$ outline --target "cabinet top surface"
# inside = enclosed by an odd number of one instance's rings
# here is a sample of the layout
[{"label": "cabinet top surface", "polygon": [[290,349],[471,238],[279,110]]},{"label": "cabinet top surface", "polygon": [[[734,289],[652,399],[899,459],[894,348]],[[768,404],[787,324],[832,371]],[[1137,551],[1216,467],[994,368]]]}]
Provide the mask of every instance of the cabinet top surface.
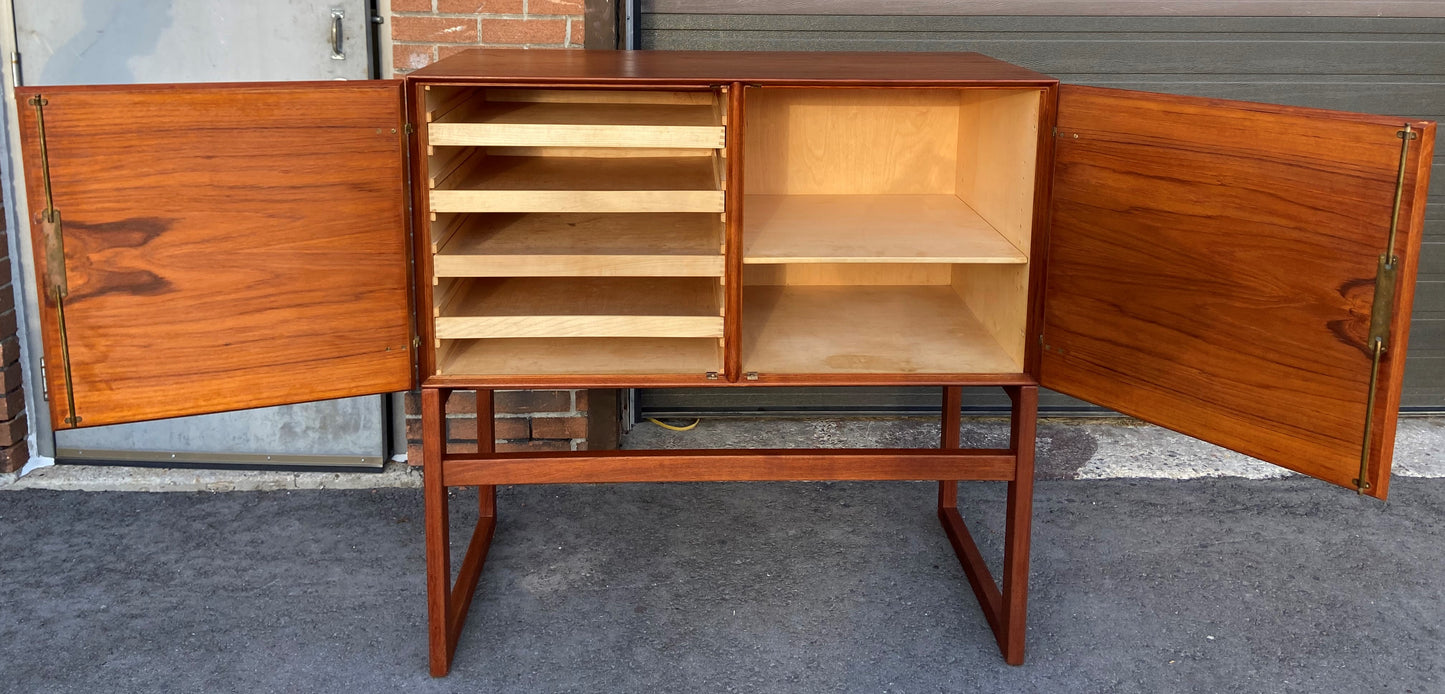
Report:
[{"label": "cabinet top surface", "polygon": [[1058,83],[1054,78],[974,52],[903,53],[897,52],[764,52],[477,49],[462,52],[411,73],[410,77],[431,81],[474,80],[526,83],[596,83],[619,82],[676,84],[738,82],[762,84],[860,84],[889,83],[919,85],[987,82],[1005,86],[1045,86]]}]

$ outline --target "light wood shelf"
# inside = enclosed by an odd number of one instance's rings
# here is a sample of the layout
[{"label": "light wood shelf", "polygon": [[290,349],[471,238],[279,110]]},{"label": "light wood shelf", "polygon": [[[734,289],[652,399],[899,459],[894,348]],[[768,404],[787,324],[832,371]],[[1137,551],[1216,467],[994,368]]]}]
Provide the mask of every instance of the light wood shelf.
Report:
[{"label": "light wood shelf", "polygon": [[744,263],[756,264],[807,263],[929,263],[1026,264],[1027,256],[1006,239],[985,220],[956,196],[944,194],[918,195],[746,195],[744,202]]},{"label": "light wood shelf", "polygon": [[723,212],[725,199],[714,169],[714,158],[693,156],[644,157],[495,156],[476,151],[469,161],[434,183],[435,189],[429,192],[432,213],[485,212]]},{"label": "light wood shelf", "polygon": [[741,358],[743,370],[769,374],[845,373],[850,374],[881,373],[1017,373],[1023,370],[976,318],[950,286],[750,286],[744,288]]},{"label": "light wood shelf", "polygon": [[434,274],[439,277],[667,276],[672,277],[721,277],[724,269],[722,222],[717,215],[692,213],[632,214],[537,214],[474,214],[456,222],[454,229],[449,227],[433,257]]},{"label": "light wood shelf", "polygon": [[604,375],[702,374],[721,371],[721,351],[716,339],[647,338],[566,338],[548,339],[520,338],[516,339],[446,340],[438,353],[438,373],[444,375]]},{"label": "light wood shelf", "polygon": [[469,104],[455,109],[428,125],[428,144],[434,146],[610,147],[657,148],[722,148],[725,143],[725,130],[718,119],[717,109],[711,105],[630,103],[493,102],[479,98]]},{"label": "light wood shelf", "polygon": [[437,339],[552,337],[628,337],[721,338],[723,324],[718,279],[711,278],[586,278],[521,278],[453,280],[464,285],[440,297],[435,313],[435,331]]}]

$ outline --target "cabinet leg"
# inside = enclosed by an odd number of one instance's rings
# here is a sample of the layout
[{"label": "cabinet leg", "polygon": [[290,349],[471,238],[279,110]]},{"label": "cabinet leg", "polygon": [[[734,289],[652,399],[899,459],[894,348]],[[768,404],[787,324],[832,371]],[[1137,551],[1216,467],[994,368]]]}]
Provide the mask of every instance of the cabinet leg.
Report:
[{"label": "cabinet leg", "polygon": [[[442,389],[423,389],[422,393],[423,419],[424,499],[425,503],[430,673],[436,678],[447,674],[479,580],[496,526],[495,485],[478,486],[479,517],[453,587],[450,579],[449,516],[447,488],[444,482],[445,419],[444,404],[449,391]],[[494,451],[492,391],[477,391],[479,453],[486,454]]]},{"label": "cabinet leg", "polygon": [[[945,386],[943,392],[941,427],[941,449],[958,449],[961,445],[960,438],[962,387]],[[938,505],[940,509],[956,507],[957,489],[957,480],[940,480],[939,485],[939,498]]]},{"label": "cabinet leg", "polygon": [[1024,660],[1034,473],[1034,463],[1037,417],[1037,386],[1024,386],[1008,389],[1013,402],[1010,446],[1016,457],[1015,480],[1008,482],[1007,493],[1004,570],[1003,575],[1003,598],[1006,626],[999,642],[1007,663],[1020,666]]},{"label": "cabinet leg", "polygon": [[422,407],[422,440],[428,619],[429,660],[431,676],[438,677],[446,675],[449,670],[452,652],[448,636],[448,618],[450,595],[449,513],[447,491],[443,483],[442,459],[445,445],[445,422],[444,405],[449,391],[438,389],[423,389],[421,393]]},{"label": "cabinet leg", "polygon": [[[1005,388],[1013,402],[1011,421],[1011,451],[1015,459],[1015,477],[1008,483],[1007,494],[1003,581],[1002,589],[997,585],[963,520],[956,504],[957,481],[940,482],[938,516],[1006,661],[1013,665],[1022,664],[1024,656],[1034,453],[1037,409],[1037,388],[1031,385]],[[946,409],[944,444],[950,443],[948,431],[958,432],[957,415],[950,430]],[[945,389],[945,406],[954,397]],[[953,433],[953,443],[957,446],[957,433]]]}]

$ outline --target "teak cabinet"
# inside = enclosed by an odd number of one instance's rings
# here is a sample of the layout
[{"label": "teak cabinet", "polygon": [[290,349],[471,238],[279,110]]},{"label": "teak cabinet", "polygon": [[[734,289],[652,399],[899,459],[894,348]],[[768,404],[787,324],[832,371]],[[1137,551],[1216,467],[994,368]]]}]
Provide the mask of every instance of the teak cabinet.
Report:
[{"label": "teak cabinet", "polygon": [[[720,479],[942,479],[939,512],[1010,662],[1021,662],[1035,389],[1039,384],[1382,499],[1386,494],[1435,124],[1403,119],[1075,86],[976,54],[801,54],[475,50],[390,82],[23,88],[18,94],[52,413],[57,428],[107,424],[422,387],[424,409],[433,672],[445,673],[494,524],[491,484],[530,482]],[[796,385],[932,384],[944,387],[945,433],[939,451],[700,451],[498,455],[489,449],[490,397],[479,398],[482,452],[468,457],[445,453],[440,410],[450,389]],[[954,479],[1010,480],[1008,553],[1001,595],[951,504]],[[1008,451],[958,451],[958,388],[1003,385],[1014,398],[1014,442]],[[445,526],[446,486],[480,485],[484,516],[453,592]]]}]

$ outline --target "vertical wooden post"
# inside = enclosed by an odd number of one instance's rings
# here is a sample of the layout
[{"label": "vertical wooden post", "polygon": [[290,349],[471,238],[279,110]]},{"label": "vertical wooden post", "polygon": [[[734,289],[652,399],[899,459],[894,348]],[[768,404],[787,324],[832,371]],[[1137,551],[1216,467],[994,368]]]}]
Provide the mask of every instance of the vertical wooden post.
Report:
[{"label": "vertical wooden post", "polygon": [[[941,419],[941,449],[960,449],[961,408],[962,386],[944,386]],[[958,480],[940,480],[938,503],[939,508],[956,508]]]},{"label": "vertical wooden post", "polygon": [[729,84],[727,97],[726,154],[725,228],[724,251],[726,266],[724,276],[724,378],[733,383],[741,377],[741,330],[743,253],[742,248],[743,237],[742,222],[744,199],[744,101],[746,90],[741,82]]},{"label": "vertical wooden post", "polygon": [[1037,417],[1037,386],[1017,386],[1006,389],[1012,400],[1010,448],[1016,457],[1015,479],[1008,483],[1007,496],[1004,563],[1002,582],[1004,637],[1001,644],[1006,662],[1013,665],[1021,665],[1024,659],[1034,471],[1034,463]]},{"label": "vertical wooden post", "polygon": [[[494,399],[492,390],[476,390],[477,440],[478,454],[484,456],[495,452],[495,427]],[[479,506],[479,519],[494,518],[496,514],[494,485],[478,486]]]},{"label": "vertical wooden post", "polygon": [[428,620],[430,674],[435,677],[447,675],[450,663],[449,632],[450,590],[449,514],[447,492],[443,479],[443,457],[445,450],[445,402],[449,393],[447,389],[425,389],[421,390],[422,410],[422,439]]}]

